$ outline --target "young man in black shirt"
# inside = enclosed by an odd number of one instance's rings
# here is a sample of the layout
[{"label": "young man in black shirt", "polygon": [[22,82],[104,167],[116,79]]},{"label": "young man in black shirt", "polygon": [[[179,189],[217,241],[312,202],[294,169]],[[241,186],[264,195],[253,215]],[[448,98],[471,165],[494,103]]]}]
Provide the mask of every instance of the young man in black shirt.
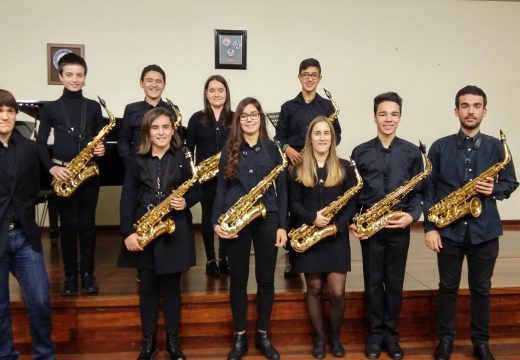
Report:
[{"label": "young man in black shirt", "polygon": [[425,241],[427,246],[437,253],[439,274],[438,313],[438,329],[439,343],[434,353],[434,358],[438,360],[449,359],[455,335],[456,303],[464,256],[467,260],[469,285],[471,296],[471,338],[474,356],[479,359],[494,359],[488,345],[489,335],[490,297],[491,279],[499,248],[498,237],[503,234],[496,201],[507,199],[518,186],[512,160],[496,177],[486,177],[476,182],[474,189],[477,193],[476,197],[481,201],[482,213],[477,217],[466,215],[441,228],[428,220],[429,209],[449,194],[461,188],[477,176],[496,164],[504,161],[505,152],[503,144],[497,139],[480,132],[480,125],[487,112],[487,97],[483,90],[475,86],[466,86],[457,93],[455,100],[455,115],[459,118],[460,126],[458,133],[441,138],[432,144],[429,154],[433,169],[427,181],[424,203],[424,213]]},{"label": "young man in black shirt", "polygon": [[[389,220],[385,228],[368,238],[355,232],[355,226],[351,225],[352,232],[361,242],[365,291],[365,297],[368,320],[367,339],[365,354],[370,359],[378,358],[383,346],[392,359],[402,359],[404,354],[399,344],[399,334],[397,327],[399,320],[406,263],[410,239],[410,224],[420,218],[422,196],[418,185],[393,209],[403,211]],[[423,167],[421,152],[417,146],[396,136],[397,129],[401,118],[402,100],[396,92],[389,92],[378,95],[374,100],[374,118],[377,128],[377,137],[358,146],[353,150],[352,157],[364,181],[364,186],[359,193],[358,204],[360,213],[369,208],[390,193],[421,172]]]},{"label": "young man in black shirt", "polygon": [[[100,106],[97,102],[83,97],[82,90],[87,72],[87,67],[84,59],[72,52],[63,56],[59,61],[59,76],[64,86],[63,95],[57,100],[46,104],[42,112],[41,122],[37,139],[38,151],[40,159],[53,177],[58,180],[65,181],[70,178],[71,173],[66,167],[71,160],[97,135],[103,125],[103,119]],[[61,247],[64,265],[65,278],[61,294],[65,296],[77,295],[78,265],[77,261],[78,237],[80,254],[79,273],[81,274],[82,290],[84,294],[96,294],[99,290],[94,274],[94,263],[96,238],[95,215],[99,191],[99,176],[91,178],[84,183],[69,197],[58,197],[58,207],[61,223]],[[47,143],[51,129],[54,129],[54,143],[51,156],[48,149]],[[103,156],[105,151],[104,144],[100,143],[93,150],[94,156]]]},{"label": "young man in black shirt", "polygon": [[18,109],[16,101],[12,94],[5,90],[0,90],[0,170],[1,174],[0,179],[0,359],[19,359],[19,354],[14,348],[11,324],[9,290],[9,271],[15,276],[22,290],[29,319],[34,359],[51,360],[55,359],[55,348],[51,338],[51,310],[48,279],[43,258],[40,231],[35,221],[34,208],[39,187],[39,166],[37,150],[34,142],[27,139],[14,130]]}]

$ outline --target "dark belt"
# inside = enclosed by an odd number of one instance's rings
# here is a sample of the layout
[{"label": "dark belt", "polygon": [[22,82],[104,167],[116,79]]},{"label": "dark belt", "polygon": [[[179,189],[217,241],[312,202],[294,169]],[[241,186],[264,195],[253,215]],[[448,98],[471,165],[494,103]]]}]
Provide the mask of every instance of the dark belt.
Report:
[{"label": "dark belt", "polygon": [[22,227],[20,222],[16,221],[10,223],[8,229],[9,231],[21,228]]}]

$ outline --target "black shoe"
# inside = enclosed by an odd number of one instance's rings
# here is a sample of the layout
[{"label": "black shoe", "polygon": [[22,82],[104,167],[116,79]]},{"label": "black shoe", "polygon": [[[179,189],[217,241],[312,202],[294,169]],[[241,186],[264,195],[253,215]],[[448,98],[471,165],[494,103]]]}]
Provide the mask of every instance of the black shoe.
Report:
[{"label": "black shoe", "polygon": [[390,343],[385,343],[384,346],[390,358],[397,360],[400,360],[404,358],[404,353],[402,349],[399,344],[400,343],[394,342]]},{"label": "black shoe", "polygon": [[240,360],[247,353],[248,349],[247,335],[245,332],[240,334],[239,333],[235,333],[234,343],[232,348],[228,355],[228,360]]},{"label": "black shoe", "polygon": [[137,359],[138,360],[149,360],[153,359],[153,358],[158,351],[156,341],[155,334],[146,334],[148,335],[144,335],[141,344],[141,351]]},{"label": "black shoe", "polygon": [[256,339],[255,343],[256,347],[267,359],[274,360],[279,360],[280,358],[279,352],[275,349],[270,340],[266,332],[260,331],[256,331]]},{"label": "black shoe", "polygon": [[208,276],[219,277],[220,275],[220,271],[218,267],[217,261],[214,259],[206,262],[206,273]]},{"label": "black shoe", "polygon": [[344,357],[345,355],[345,350],[341,343],[340,343],[339,339],[336,338],[331,341],[331,354],[335,357]]},{"label": "black shoe", "polygon": [[453,345],[453,341],[448,339],[441,339],[437,347],[434,352],[434,359],[437,360],[449,360]]},{"label": "black shoe", "polygon": [[219,262],[219,269],[221,274],[228,275],[230,274],[230,271],[228,261],[225,259],[220,259]]},{"label": "black shoe", "polygon": [[312,356],[317,359],[321,359],[325,358],[326,354],[325,343],[324,339],[315,339],[314,342],[312,350]]},{"label": "black shoe", "polygon": [[63,286],[61,290],[61,295],[64,296],[74,296],[78,294],[77,281],[77,275],[73,275],[71,276],[67,276],[64,281]]},{"label": "black shoe", "polygon": [[291,263],[287,264],[284,270],[284,278],[295,278],[297,275],[298,274],[293,271],[293,267]]},{"label": "black shoe", "polygon": [[185,360],[186,358],[185,356],[180,349],[180,340],[178,334],[167,334],[166,351],[170,358],[170,359],[175,360]]},{"label": "black shoe", "polygon": [[81,275],[82,289],[83,294],[97,294],[99,291],[99,287],[97,283],[96,279],[94,275],[90,273],[84,273]]},{"label": "black shoe", "polygon": [[495,358],[492,354],[487,343],[481,343],[473,346],[473,355],[479,360],[494,360]]},{"label": "black shoe", "polygon": [[381,350],[381,344],[377,343],[367,343],[365,347],[365,354],[367,358],[372,359],[376,359],[380,356]]}]

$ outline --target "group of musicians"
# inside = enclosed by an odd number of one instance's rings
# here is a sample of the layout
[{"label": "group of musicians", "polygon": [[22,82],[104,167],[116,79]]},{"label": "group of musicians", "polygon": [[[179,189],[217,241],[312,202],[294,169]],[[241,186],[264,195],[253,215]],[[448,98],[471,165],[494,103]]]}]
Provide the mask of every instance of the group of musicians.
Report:
[{"label": "group of musicians", "polygon": [[[138,274],[142,333],[140,360],[152,359],[158,351],[156,337],[160,294],[165,321],[167,352],[172,359],[186,359],[180,348],[181,274],[195,264],[195,248],[190,207],[200,201],[202,206],[202,232],[207,261],[206,272],[209,276],[230,275],[230,300],[235,338],[227,359],[239,360],[248,352],[247,321],[247,285],[252,244],[254,250],[257,285],[255,346],[268,360],[281,358],[268,335],[274,295],[274,277],[278,248],[288,247],[292,273],[303,273],[307,284],[306,303],[314,338],[311,354],[315,358],[324,359],[327,347],[334,357],[346,356],[340,338],[345,306],[344,294],[347,274],[351,268],[349,233],[361,240],[367,320],[366,358],[376,359],[384,349],[392,359],[403,359],[398,328],[411,224],[424,214],[425,244],[437,253],[439,272],[438,331],[439,343],[433,354],[436,360],[449,359],[455,337],[456,302],[463,260],[467,257],[471,305],[471,338],[476,359],[494,359],[488,344],[491,278],[498,253],[498,239],[502,232],[496,201],[506,199],[518,186],[512,161],[506,164],[498,177],[485,177],[474,185],[483,209],[479,217],[466,216],[441,229],[427,219],[428,208],[505,158],[501,141],[480,132],[480,125],[487,111],[487,95],[477,86],[465,86],[455,96],[455,114],[461,123],[459,132],[433,142],[428,155],[432,171],[393,208],[401,211],[389,218],[383,229],[367,237],[351,221],[356,213],[360,214],[424,171],[423,157],[418,146],[396,136],[402,113],[402,100],[396,92],[383,93],[374,98],[374,118],[378,136],[354,148],[351,162],[340,158],[335,147],[341,140],[341,129],[334,103],[321,97],[316,91],[322,76],[320,63],[313,58],[302,60],[298,71],[301,92],[282,106],[276,129],[276,143],[268,138],[266,116],[258,99],[245,97],[232,112],[229,85],[221,75],[210,76],[203,89],[204,109],[192,115],[185,129],[180,125],[178,108],[161,98],[166,85],[166,74],[157,64],[144,67],[139,81],[146,99],[125,106],[117,147],[126,169],[120,204],[122,243],[117,266],[136,268]],[[43,260],[40,233],[34,219],[34,201],[39,188],[38,163],[39,159],[54,178],[65,182],[72,174],[67,166],[103,127],[100,105],[81,94],[88,68],[83,58],[71,53],[59,60],[59,75],[64,87],[61,98],[44,106],[36,143],[13,132],[18,105],[11,92],[0,90],[0,350],[0,359],[19,359],[13,344],[9,306],[9,271],[16,277],[22,289],[29,316],[34,359],[55,359],[55,347],[51,339],[51,312],[48,280]],[[79,279],[82,294],[96,294],[100,290],[94,275],[95,215],[100,183],[95,176],[84,183],[69,197],[59,197],[58,206],[61,222],[61,244],[65,275],[61,295],[77,296]],[[166,199],[176,228],[145,246],[133,225]],[[234,231],[220,220],[242,199],[262,187],[263,214]],[[221,151],[217,177],[202,184],[195,183],[178,197],[168,197],[193,177],[193,165],[185,155],[186,146],[195,156],[197,165]],[[335,224],[335,231],[301,253],[291,250],[287,231],[305,224],[322,229]],[[361,174],[362,188],[332,216],[324,208],[361,182],[356,174]],[[322,309],[324,287],[327,291],[330,304],[327,324]],[[91,148],[94,156],[104,156],[105,148],[102,142]],[[52,128],[54,132],[54,146],[51,155],[46,144]],[[219,237],[218,259],[214,247],[214,234]]]}]

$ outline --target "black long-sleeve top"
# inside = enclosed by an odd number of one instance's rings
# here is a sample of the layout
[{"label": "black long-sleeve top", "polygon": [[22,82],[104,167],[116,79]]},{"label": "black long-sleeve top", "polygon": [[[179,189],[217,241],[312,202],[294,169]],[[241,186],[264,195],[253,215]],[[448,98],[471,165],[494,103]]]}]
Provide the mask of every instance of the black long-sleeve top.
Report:
[{"label": "black long-sleeve top", "polygon": [[188,123],[186,141],[186,145],[192,153],[195,153],[196,163],[197,164],[204,160],[221,151],[225,144],[225,142],[229,133],[229,128],[224,126],[225,121],[231,119],[224,119],[224,111],[221,112],[218,121],[216,120],[212,110],[209,115],[209,125],[206,124],[205,114],[201,111],[198,111],[191,116]]},{"label": "black long-sleeve top", "polygon": [[176,115],[169,104],[161,99],[159,103],[155,106],[154,106],[143,100],[126,105],[120,126],[118,142],[118,151],[121,158],[126,166],[129,159],[133,158],[137,151],[141,140],[140,131],[143,118],[146,112],[156,107],[160,107],[168,110],[173,113],[175,121],[177,120]]},{"label": "black long-sleeve top", "polygon": [[[100,105],[95,101],[83,97],[82,91],[74,92],[64,89],[63,94],[59,99],[48,103],[42,109],[41,120],[36,141],[38,148],[38,153],[41,161],[48,170],[56,165],[52,160],[53,158],[64,162],[68,162],[74,158],[92,139],[100,131],[104,124]],[[51,156],[48,149],[47,142],[50,134],[51,128],[54,129],[54,143]]]},{"label": "black long-sleeve top", "polygon": [[[124,239],[135,231],[133,226],[144,214],[162,201],[187,180],[192,177],[191,168],[183,152],[172,147],[160,159],[149,154],[145,155],[137,155],[134,161],[129,162],[122,190],[120,204],[120,229]],[[164,234],[146,246],[143,252],[129,252],[122,243],[118,264],[122,267],[134,267],[140,269],[150,269],[159,274],[164,273],[183,272],[195,263],[195,249],[191,221],[190,207],[200,200],[200,188],[196,182],[183,196],[186,201],[186,208],[181,211],[172,210],[165,218],[172,217],[175,223],[175,230],[172,235]]]},{"label": "black long-sleeve top", "polygon": [[[313,119],[318,116],[329,116],[335,111],[331,101],[322,97],[318,93],[310,103],[306,103],[301,92],[293,99],[288,101],[282,105],[276,128],[276,139],[282,146],[289,145],[299,151],[303,149],[305,142],[305,136],[308,126]],[[333,123],[336,135],[336,144],[339,144],[341,139],[341,128],[338,117]]]},{"label": "black long-sleeve top", "polygon": [[[318,211],[329,205],[349,189],[356,185],[357,181],[354,170],[348,161],[341,159],[341,164],[345,171],[345,180],[340,184],[330,187],[325,187],[324,185],[327,175],[327,168],[318,168],[318,180],[313,187],[307,187],[296,180],[296,170],[302,163],[297,164],[293,169],[289,183],[289,201],[291,214],[295,215],[297,219],[296,227],[304,223],[312,225],[316,218]],[[334,223],[336,225],[338,232],[346,233],[349,220],[352,218],[356,211],[356,194],[332,219],[330,224]]]},{"label": "black long-sleeve top", "polygon": [[35,220],[35,205],[37,194],[39,190],[39,165],[37,149],[35,142],[25,138],[16,131],[13,131],[9,139],[7,149],[0,141],[0,169],[2,173],[0,177],[0,259],[4,253],[8,236],[8,228],[11,221],[15,220],[21,223],[24,232],[32,248],[36,251],[41,251],[42,246],[40,236],[40,230]]},{"label": "black long-sleeve top", "polygon": [[[257,145],[251,146],[244,142],[241,147],[242,154],[238,164],[237,175],[237,179],[230,181],[224,179],[224,170],[228,160],[228,153],[225,147],[223,151],[219,165],[219,172],[217,176],[217,184],[216,197],[213,209],[212,224],[217,225],[219,216],[233,206],[240,197],[246,194],[263,179],[278,165],[282,163],[282,159],[274,142],[270,140],[259,141]],[[265,206],[267,212],[277,212],[280,220],[279,228],[287,229],[288,198],[287,191],[287,181],[286,170],[276,178],[274,186],[270,187],[260,200]]]},{"label": "black long-sleeve top", "polygon": [[[423,170],[422,156],[419,148],[415,145],[407,141],[397,137],[393,139],[388,149],[385,148],[378,137],[357,146],[352,153],[352,157],[363,179],[364,184],[358,196],[358,207],[360,211],[366,210],[394,190],[401,186]],[[422,181],[398,204],[392,209],[397,210],[401,210],[410,214],[414,221],[418,220],[422,212]]]},{"label": "black long-sleeve top", "polygon": [[478,218],[468,215],[456,221],[444,228],[437,228],[427,218],[430,207],[452,192],[462,187],[468,182],[495,164],[504,161],[504,151],[502,143],[496,138],[480,133],[472,138],[467,137],[461,130],[459,133],[444,137],[434,142],[431,147],[428,155],[432,164],[432,172],[426,182],[424,201],[424,223],[425,231],[438,230],[442,236],[458,242],[463,242],[467,230],[470,234],[471,242],[477,244],[496,238],[502,234],[502,227],[497,207],[496,200],[507,199],[518,186],[512,159],[498,175],[494,184],[492,196],[476,195],[482,203],[482,212]]}]

